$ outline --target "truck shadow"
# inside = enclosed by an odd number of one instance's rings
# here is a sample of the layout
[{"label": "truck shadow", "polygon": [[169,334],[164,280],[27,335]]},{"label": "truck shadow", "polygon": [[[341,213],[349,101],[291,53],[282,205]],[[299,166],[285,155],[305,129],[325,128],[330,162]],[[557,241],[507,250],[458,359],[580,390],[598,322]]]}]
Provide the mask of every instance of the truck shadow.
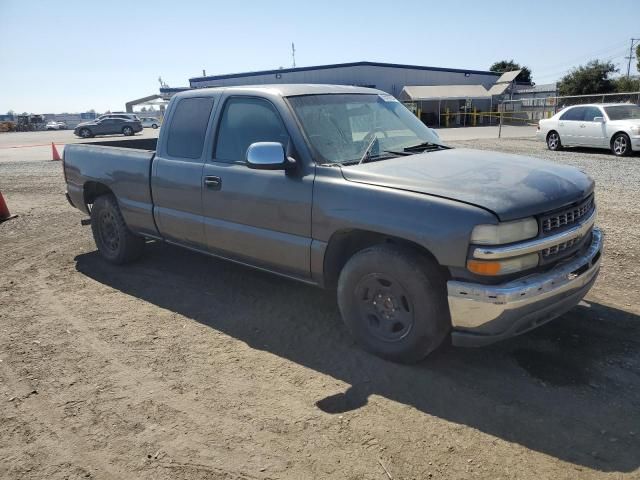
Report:
[{"label": "truck shadow", "polygon": [[77,271],[103,284],[206,325],[242,341],[254,348],[264,350],[347,383],[351,386],[344,392],[315,400],[317,408],[331,415],[356,409],[366,404],[370,395],[375,394],[412,406],[422,412],[464,425],[565,461],[602,471],[632,472],[640,466],[640,316],[594,303],[582,305],[555,321],[523,336],[482,349],[457,349],[446,345],[419,365],[403,366],[386,362],[364,352],[355,344],[342,324],[333,293],[324,291],[167,245],[149,242],[142,261],[126,267],[115,267],[105,263],[95,251],[75,258]]}]

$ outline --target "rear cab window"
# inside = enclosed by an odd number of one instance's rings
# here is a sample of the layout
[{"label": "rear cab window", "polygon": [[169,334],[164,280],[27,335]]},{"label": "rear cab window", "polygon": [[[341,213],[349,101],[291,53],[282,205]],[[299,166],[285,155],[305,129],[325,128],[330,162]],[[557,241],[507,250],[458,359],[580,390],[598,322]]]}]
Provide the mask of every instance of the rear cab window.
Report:
[{"label": "rear cab window", "polygon": [[202,154],[207,127],[214,102],[214,97],[194,97],[190,98],[184,98],[179,101],[172,116],[168,131],[167,148],[167,154],[172,157],[194,159],[199,159]]}]

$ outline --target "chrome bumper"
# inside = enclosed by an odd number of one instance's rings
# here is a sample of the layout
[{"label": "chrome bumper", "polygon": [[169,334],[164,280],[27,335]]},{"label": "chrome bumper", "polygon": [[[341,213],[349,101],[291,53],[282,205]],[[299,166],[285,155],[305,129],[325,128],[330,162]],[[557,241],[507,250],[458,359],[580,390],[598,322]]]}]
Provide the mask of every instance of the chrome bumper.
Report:
[{"label": "chrome bumper", "polygon": [[456,281],[451,281],[447,283],[449,305],[453,329],[452,340],[454,344],[464,346],[478,346],[488,344],[523,333],[557,317],[573,307],[584,297],[596,279],[600,266],[602,243],[602,233],[595,227],[592,231],[591,245],[584,254],[547,272],[512,281],[501,285],[487,285]]}]

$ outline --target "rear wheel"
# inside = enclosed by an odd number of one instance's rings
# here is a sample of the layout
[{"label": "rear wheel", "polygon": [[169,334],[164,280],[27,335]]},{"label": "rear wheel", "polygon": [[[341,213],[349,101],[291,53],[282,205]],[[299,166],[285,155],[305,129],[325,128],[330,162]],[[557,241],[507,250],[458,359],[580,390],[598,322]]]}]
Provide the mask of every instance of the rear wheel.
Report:
[{"label": "rear wheel", "polygon": [[158,127],[158,125],[154,123],[153,125],[152,123],[152,128],[155,129],[159,128]]},{"label": "rear wheel", "polygon": [[630,138],[624,133],[619,133],[613,137],[611,144],[611,150],[614,155],[619,156],[627,156],[632,152]]},{"label": "rear wheel", "polygon": [[122,215],[115,198],[112,194],[99,196],[95,201],[91,213],[91,226],[94,239],[99,252],[108,262],[116,264],[124,264],[135,260],[140,257],[145,243],[144,238],[132,233],[127,226]]},{"label": "rear wheel", "polygon": [[421,360],[440,345],[449,332],[450,323],[446,299],[445,283],[436,263],[409,250],[389,245],[378,245],[358,252],[347,262],[340,275],[338,283],[338,304],[345,323],[357,341],[367,350],[386,359],[406,363],[412,363]]},{"label": "rear wheel", "polygon": [[559,134],[555,131],[550,131],[547,136],[546,142],[549,150],[556,151],[562,149],[562,146]]},{"label": "rear wheel", "polygon": [[126,127],[123,127],[122,132],[125,136],[132,136],[134,133],[132,128],[128,126],[124,126]]}]

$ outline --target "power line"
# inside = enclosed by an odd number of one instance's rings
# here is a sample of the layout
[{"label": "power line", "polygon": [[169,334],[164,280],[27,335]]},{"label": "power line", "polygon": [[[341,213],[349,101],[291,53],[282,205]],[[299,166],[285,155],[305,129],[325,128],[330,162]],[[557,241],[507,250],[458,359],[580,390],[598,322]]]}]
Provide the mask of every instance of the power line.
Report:
[{"label": "power line", "polygon": [[[622,41],[619,41],[606,47],[599,49],[588,54],[584,54],[579,56],[564,60],[558,63],[554,64],[548,64],[544,67],[548,70],[542,70],[542,72],[553,70],[555,71],[557,67],[566,66],[564,65],[576,63],[609,53],[613,51],[618,51],[622,48],[623,44],[626,44],[626,40]],[[625,47],[625,54],[626,52],[626,45]]]},{"label": "power line", "polygon": [[[561,70],[556,70],[552,72],[540,74],[538,71],[534,71],[535,77],[539,79],[542,78],[558,77],[568,73],[577,66],[573,65]],[[607,57],[602,60],[603,62],[607,62],[620,63],[613,60],[616,60],[626,58],[626,49],[623,51],[619,51],[615,54]]]}]

